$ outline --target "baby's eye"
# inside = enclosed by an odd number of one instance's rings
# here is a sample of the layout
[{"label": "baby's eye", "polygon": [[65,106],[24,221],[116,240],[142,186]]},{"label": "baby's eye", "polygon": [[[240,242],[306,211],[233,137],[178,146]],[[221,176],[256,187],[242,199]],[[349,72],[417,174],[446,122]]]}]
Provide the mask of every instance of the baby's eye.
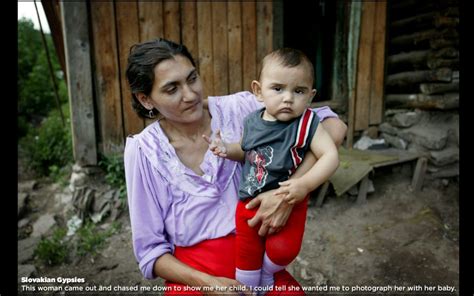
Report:
[{"label": "baby's eye", "polygon": [[273,87],[273,91],[274,90],[278,92],[279,92],[283,89],[280,87]]},{"label": "baby's eye", "polygon": [[305,92],[305,91],[301,89],[298,89],[294,91],[298,94],[304,94]]}]

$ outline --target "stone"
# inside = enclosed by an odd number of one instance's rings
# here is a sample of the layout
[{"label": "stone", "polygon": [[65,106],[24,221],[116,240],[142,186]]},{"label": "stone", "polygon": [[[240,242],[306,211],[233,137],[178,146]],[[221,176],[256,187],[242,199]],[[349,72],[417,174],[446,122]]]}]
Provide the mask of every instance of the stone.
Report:
[{"label": "stone", "polygon": [[447,130],[433,126],[415,126],[408,129],[400,130],[398,136],[407,141],[416,143],[430,150],[441,150],[446,146],[448,138],[448,134]]},{"label": "stone", "polygon": [[35,275],[37,271],[35,266],[30,264],[26,264],[28,265],[18,265],[18,279],[22,278],[23,277],[31,277]]},{"label": "stone", "polygon": [[397,135],[398,133],[398,129],[394,127],[389,123],[387,122],[382,122],[384,123],[380,124],[378,128],[380,132],[392,135]]},{"label": "stone", "polygon": [[407,112],[405,113],[398,113],[393,116],[391,120],[392,125],[398,127],[404,127],[402,128],[410,127],[419,122],[421,117],[419,112]]},{"label": "stone", "polygon": [[25,239],[18,241],[18,263],[22,264],[34,258],[34,252],[41,238],[37,237],[30,237]]},{"label": "stone", "polygon": [[18,228],[20,228],[24,227],[29,224],[30,220],[28,218],[24,218],[19,221],[18,222]]},{"label": "stone", "polygon": [[33,231],[32,236],[37,237],[39,237],[47,233],[56,223],[56,222],[53,215],[51,214],[47,214],[42,216],[33,224]]},{"label": "stone", "polygon": [[28,194],[23,192],[19,192],[18,195],[18,210],[17,214],[20,220],[26,212],[27,208],[26,203],[27,205],[29,195]]},{"label": "stone", "polygon": [[449,164],[455,163],[455,162],[459,161],[459,148],[457,147],[450,147],[440,151],[434,151],[430,152],[430,161],[434,164],[438,166],[443,166]]},{"label": "stone", "polygon": [[37,182],[34,180],[30,180],[32,181],[27,181],[18,183],[18,191],[21,192],[28,192],[33,190],[36,189],[37,185]]},{"label": "stone", "polygon": [[401,138],[384,133],[381,134],[381,135],[385,140],[388,144],[398,149],[405,150],[407,149],[408,144],[406,141]]}]

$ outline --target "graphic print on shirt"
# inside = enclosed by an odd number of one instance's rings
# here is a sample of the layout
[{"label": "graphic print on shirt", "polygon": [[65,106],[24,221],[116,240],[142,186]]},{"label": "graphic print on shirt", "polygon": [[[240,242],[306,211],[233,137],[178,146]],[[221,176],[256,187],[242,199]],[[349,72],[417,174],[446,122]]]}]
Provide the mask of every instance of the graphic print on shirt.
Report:
[{"label": "graphic print on shirt", "polygon": [[258,148],[255,150],[248,151],[246,154],[246,159],[251,165],[249,173],[246,178],[245,183],[245,189],[251,197],[257,190],[258,190],[264,187],[266,183],[268,172],[266,168],[272,161],[273,157],[273,149],[270,145],[262,148]]}]

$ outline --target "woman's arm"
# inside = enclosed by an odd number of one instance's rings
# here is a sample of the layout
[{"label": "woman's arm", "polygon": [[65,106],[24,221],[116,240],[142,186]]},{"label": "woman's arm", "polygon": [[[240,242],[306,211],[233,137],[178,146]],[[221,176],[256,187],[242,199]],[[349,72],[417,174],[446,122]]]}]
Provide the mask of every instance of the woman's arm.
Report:
[{"label": "woman's arm", "polygon": [[347,130],[347,126],[343,121],[338,118],[334,117],[330,117],[328,118],[327,118],[323,121],[321,123],[326,131],[332,139],[337,148],[341,146],[343,142],[346,135]]},{"label": "woman's arm", "polygon": [[[199,287],[233,287],[242,286],[238,281],[223,277],[216,277],[197,270],[183,263],[168,252],[157,259],[154,264],[154,271],[155,275],[172,282],[181,283],[185,285]],[[206,295],[219,295],[223,293],[222,290],[216,291],[207,291],[211,289],[206,289],[207,292],[201,291]],[[230,288],[229,291],[224,294],[229,295],[238,295],[238,292],[232,293]]]}]

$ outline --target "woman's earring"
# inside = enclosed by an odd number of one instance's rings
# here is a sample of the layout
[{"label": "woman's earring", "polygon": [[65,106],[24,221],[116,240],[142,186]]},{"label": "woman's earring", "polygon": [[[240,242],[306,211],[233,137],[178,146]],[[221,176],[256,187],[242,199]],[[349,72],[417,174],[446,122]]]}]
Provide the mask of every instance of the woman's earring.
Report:
[{"label": "woman's earring", "polygon": [[153,110],[149,110],[149,116],[150,118],[154,118],[155,116]]}]

